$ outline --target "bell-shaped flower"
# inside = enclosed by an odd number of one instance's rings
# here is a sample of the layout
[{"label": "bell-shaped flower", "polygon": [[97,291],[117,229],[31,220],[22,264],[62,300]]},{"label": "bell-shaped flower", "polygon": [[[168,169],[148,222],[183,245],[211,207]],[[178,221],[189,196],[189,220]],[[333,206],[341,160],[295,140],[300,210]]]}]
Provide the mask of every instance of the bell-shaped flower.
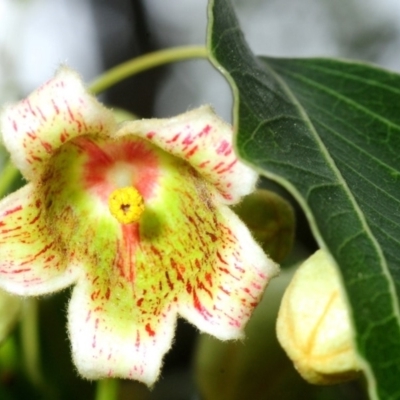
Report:
[{"label": "bell-shaped flower", "polygon": [[74,362],[82,375],[90,379],[112,376],[136,379],[151,385],[158,376],[164,353],[170,348],[177,316],[182,316],[201,330],[224,340],[242,337],[244,326],[270,278],[277,273],[277,267],[261,250],[244,225],[228,206],[237,202],[254,188],[257,177],[252,170],[238,161],[232,149],[232,129],[205,106],[169,119],[138,120],[117,125],[112,112],[103,106],[85,90],[79,77],[72,71],[62,67],[55,77],[18,104],[6,108],[1,117],[2,138],[14,162],[29,183],[0,202],[0,286],[10,292],[22,295],[42,295],[75,284],[68,310],[68,326]]}]

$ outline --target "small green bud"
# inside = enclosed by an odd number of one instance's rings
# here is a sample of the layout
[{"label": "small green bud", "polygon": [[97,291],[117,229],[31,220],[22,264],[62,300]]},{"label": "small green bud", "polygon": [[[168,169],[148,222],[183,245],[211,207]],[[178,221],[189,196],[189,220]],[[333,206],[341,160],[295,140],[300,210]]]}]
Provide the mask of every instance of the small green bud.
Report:
[{"label": "small green bud", "polygon": [[232,208],[246,224],[255,238],[269,256],[277,262],[281,262],[291,250],[293,244],[295,224],[295,218],[293,210],[289,203],[276,193],[262,189],[258,189],[253,193],[245,197],[242,202]]}]

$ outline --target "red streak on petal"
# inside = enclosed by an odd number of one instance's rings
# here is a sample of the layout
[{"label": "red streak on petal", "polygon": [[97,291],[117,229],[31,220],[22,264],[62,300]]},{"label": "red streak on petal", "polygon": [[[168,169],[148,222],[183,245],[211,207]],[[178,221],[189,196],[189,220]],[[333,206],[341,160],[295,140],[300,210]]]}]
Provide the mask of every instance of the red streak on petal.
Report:
[{"label": "red streak on petal", "polygon": [[218,174],[222,174],[229,171],[237,162],[237,159],[236,159],[230,163],[227,167],[217,171]]},{"label": "red streak on petal", "polygon": [[166,141],[166,143],[172,143],[177,141],[181,133],[180,132],[176,134],[172,137],[172,139]]},{"label": "red streak on petal", "polygon": [[174,286],[170,279],[168,271],[166,271],[165,274],[167,281],[167,283],[171,291],[174,289]]},{"label": "red streak on petal", "polygon": [[100,294],[100,290],[95,291],[97,292],[92,292],[91,296],[90,296],[92,301],[95,301],[99,295]]},{"label": "red streak on petal", "polygon": [[182,144],[183,144],[187,146],[192,144],[194,141],[194,139],[191,134],[189,134],[183,139]]},{"label": "red streak on petal", "polygon": [[33,224],[37,222],[41,215],[41,214],[40,210],[39,212],[34,219],[32,219],[29,223],[29,224]]},{"label": "red streak on petal", "polygon": [[211,316],[211,315],[202,304],[199,299],[195,290],[193,292],[193,298],[194,306],[200,313],[204,318],[204,319],[208,320]]},{"label": "red streak on petal", "polygon": [[5,212],[3,215],[4,216],[6,216],[18,211],[22,210],[22,206],[20,205],[18,206],[17,206],[13,208],[6,211]]},{"label": "red streak on petal", "polygon": [[91,316],[91,311],[89,311],[86,318],[85,322],[88,322]]},{"label": "red streak on petal", "polygon": [[211,126],[210,125],[206,125],[201,132],[200,131],[199,137],[202,137],[204,135],[208,135],[211,130]]},{"label": "red streak on petal", "polygon": [[67,110],[71,120],[74,121],[75,121],[75,118],[73,114],[69,105],[67,105]]},{"label": "red streak on petal", "polygon": [[51,101],[52,101],[53,106],[56,113],[56,114],[60,114],[58,113],[60,112],[58,107],[55,102],[53,98]]},{"label": "red streak on petal", "polygon": [[197,286],[200,290],[204,290],[209,296],[211,298],[213,298],[213,296],[210,290],[207,288],[206,287],[201,281],[197,280]]},{"label": "red streak on petal", "polygon": [[105,296],[107,300],[109,300],[111,292],[110,288],[107,288],[107,290]]},{"label": "red streak on petal", "polygon": [[32,269],[29,268],[25,268],[25,269],[14,270],[13,269],[12,274],[17,274],[29,271]]},{"label": "red streak on petal", "polygon": [[151,140],[156,134],[156,132],[148,132],[146,135],[147,138]]},{"label": "red streak on petal", "polygon": [[30,102],[29,99],[27,99],[24,101],[22,102],[28,105],[28,109],[25,109],[25,111],[27,111],[31,113],[32,115],[36,117],[36,114],[32,107]]},{"label": "red streak on petal", "polygon": [[214,285],[212,283],[212,277],[211,273],[206,273],[205,276],[206,281],[208,282],[210,286]]},{"label": "red streak on petal", "polygon": [[221,286],[219,286],[219,289],[226,294],[229,295],[232,293]]},{"label": "red streak on petal", "polygon": [[61,134],[60,139],[63,144],[67,139],[69,136],[66,130],[64,130]]},{"label": "red streak on petal", "polygon": [[216,253],[218,260],[219,258],[219,261],[226,265],[228,265],[228,264],[224,258],[223,258],[219,252]]},{"label": "red streak on petal", "polygon": [[152,329],[149,323],[147,323],[145,327],[146,332],[152,337],[155,336],[155,331],[153,330]]},{"label": "red streak on petal", "polygon": [[150,248],[153,253],[160,259],[162,259],[162,255],[161,253],[155,246],[151,245]]},{"label": "red streak on petal", "polygon": [[134,282],[135,276],[135,252],[137,247],[140,240],[139,229],[139,224],[128,224],[121,226],[122,233],[122,237],[119,249],[118,250],[117,262],[117,266],[122,276],[128,279],[129,282]]},{"label": "red streak on petal", "polygon": [[40,115],[41,118],[45,121],[47,121],[47,119],[43,112],[42,111],[40,107],[36,107],[36,109]]},{"label": "red streak on petal", "polygon": [[182,282],[184,281],[182,273],[183,274],[185,270],[185,268],[183,267],[178,266],[175,260],[171,258],[170,261],[172,267],[176,270],[177,274],[177,280]]},{"label": "red streak on petal", "polygon": [[219,268],[219,270],[227,274],[230,274],[230,271],[228,269],[224,268]]},{"label": "red streak on petal", "polygon": [[190,295],[192,292],[192,286],[189,281],[188,283],[187,281],[186,286],[186,290]]},{"label": "red streak on petal", "polygon": [[197,151],[198,150],[198,146],[196,144],[186,155],[186,157],[190,157],[194,155]]},{"label": "red streak on petal", "polygon": [[207,160],[199,164],[199,168],[203,168],[209,164],[210,160]]},{"label": "red streak on petal", "polygon": [[45,261],[47,263],[51,261],[55,258],[55,255],[50,255],[52,256],[47,257]]},{"label": "red streak on petal", "polygon": [[13,119],[12,123],[14,131],[18,132],[16,131],[18,131],[18,127],[15,119],[14,121]]},{"label": "red streak on petal", "polygon": [[229,148],[231,147],[229,142],[225,140],[222,140],[219,146],[216,151],[218,155],[219,154],[224,154],[227,150],[231,149]]},{"label": "red streak on petal", "polygon": [[47,245],[37,253],[32,256],[29,260],[25,261],[19,265],[31,264],[29,263],[31,263],[40,256],[46,252],[53,247],[54,243],[55,242],[51,242],[51,243]]},{"label": "red streak on petal", "polygon": [[216,171],[217,170],[225,164],[223,162],[219,162],[218,164],[214,166],[212,170],[214,171],[214,170]]},{"label": "red streak on petal", "polygon": [[216,242],[217,240],[217,236],[211,232],[206,232],[206,233],[210,238],[212,242]]},{"label": "red streak on petal", "polygon": [[42,146],[43,146],[47,153],[51,154],[53,151],[53,149],[51,145],[50,144],[50,143],[44,141],[40,141]]},{"label": "red streak on petal", "polygon": [[143,302],[144,298],[140,298],[136,303],[137,306],[140,307],[141,307],[141,306]]},{"label": "red streak on petal", "polygon": [[[21,228],[21,226],[17,226],[17,227],[10,229],[4,229],[0,231],[1,234],[5,234],[8,233],[18,230],[22,229]],[[19,236],[18,234],[17,236]],[[10,238],[9,236],[8,238]]]}]

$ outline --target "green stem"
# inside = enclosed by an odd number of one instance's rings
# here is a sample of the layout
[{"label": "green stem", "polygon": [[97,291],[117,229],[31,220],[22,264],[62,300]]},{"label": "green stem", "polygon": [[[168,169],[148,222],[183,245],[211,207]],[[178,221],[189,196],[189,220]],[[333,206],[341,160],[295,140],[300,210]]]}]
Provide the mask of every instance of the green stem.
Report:
[{"label": "green stem", "polygon": [[38,321],[38,303],[36,298],[27,298],[24,300],[23,311],[21,321],[21,341],[24,358],[25,368],[27,374],[30,380],[34,385],[39,387],[43,385],[43,380],[40,372],[39,357],[39,344]]},{"label": "green stem", "polygon": [[101,380],[97,381],[96,395],[95,400],[116,400],[118,396],[118,392],[119,382],[117,379],[105,379]]},{"label": "green stem", "polygon": [[18,171],[15,167],[11,160],[8,160],[4,167],[3,167],[1,171],[0,190],[0,200],[8,191],[10,186],[17,176],[18,175]]},{"label": "green stem", "polygon": [[171,48],[150,53],[140,56],[121,64],[109,70],[97,78],[89,85],[89,89],[92,93],[97,94],[107,89],[113,85],[129,77],[149,69],[169,63],[196,58],[208,58],[208,54],[207,49],[203,46],[183,46],[181,47]]}]

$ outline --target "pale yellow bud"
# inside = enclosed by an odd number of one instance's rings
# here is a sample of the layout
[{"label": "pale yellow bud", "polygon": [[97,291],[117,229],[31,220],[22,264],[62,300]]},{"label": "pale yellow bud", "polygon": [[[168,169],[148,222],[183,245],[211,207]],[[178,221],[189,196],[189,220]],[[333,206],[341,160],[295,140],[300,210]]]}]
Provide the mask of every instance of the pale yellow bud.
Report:
[{"label": "pale yellow bud", "polygon": [[315,384],[331,384],[351,379],[357,376],[360,369],[360,361],[356,352],[353,335],[353,329],[350,318],[349,311],[341,281],[331,256],[326,252],[319,250],[305,262],[299,268],[285,292],[279,311],[277,323],[277,331],[278,339],[299,372],[308,382]]}]

